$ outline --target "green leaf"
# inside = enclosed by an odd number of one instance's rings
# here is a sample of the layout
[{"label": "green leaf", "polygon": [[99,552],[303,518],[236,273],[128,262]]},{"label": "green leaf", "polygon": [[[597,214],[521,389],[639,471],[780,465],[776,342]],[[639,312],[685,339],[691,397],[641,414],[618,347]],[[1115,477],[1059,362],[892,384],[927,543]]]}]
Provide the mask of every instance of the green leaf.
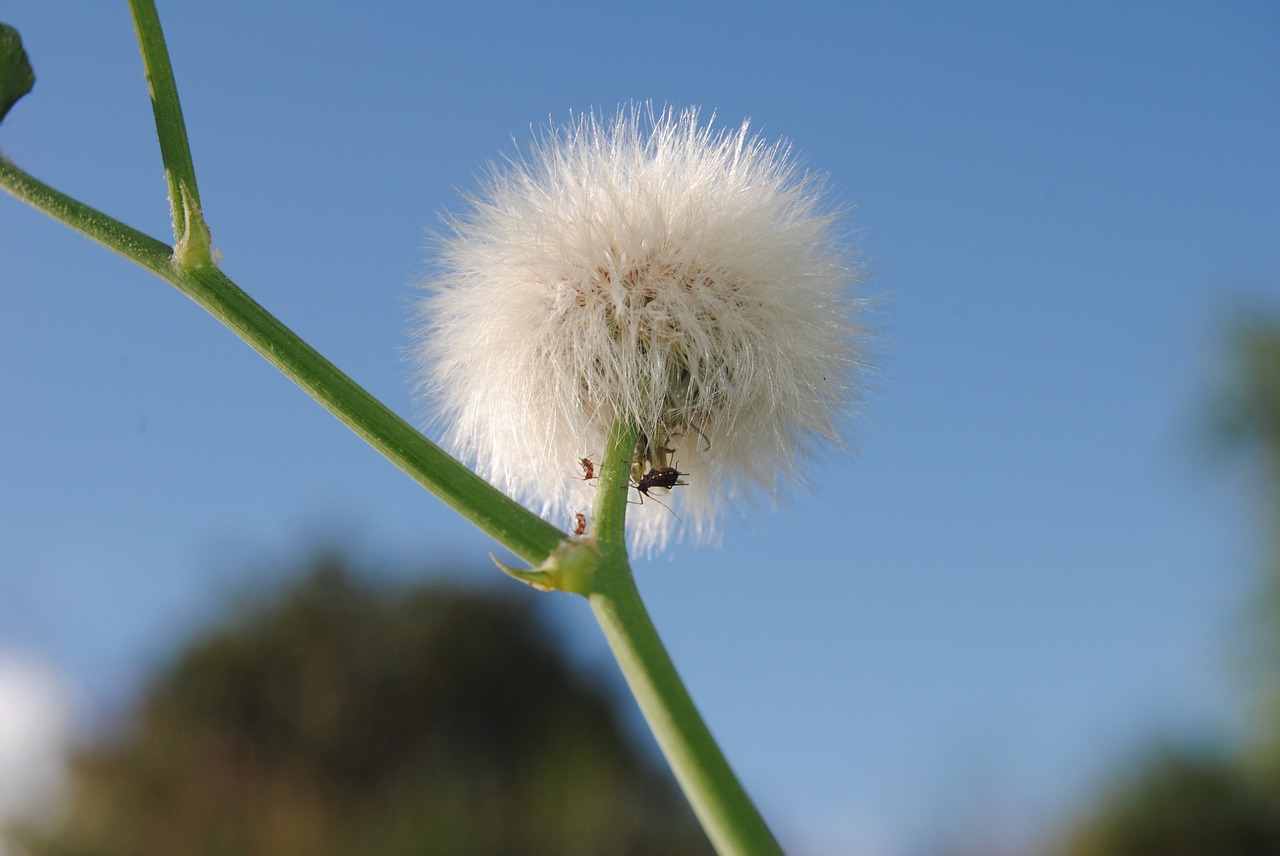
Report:
[{"label": "green leaf", "polygon": [[35,75],[23,46],[18,31],[9,25],[0,23],[0,121],[2,121],[11,107],[34,87]]}]

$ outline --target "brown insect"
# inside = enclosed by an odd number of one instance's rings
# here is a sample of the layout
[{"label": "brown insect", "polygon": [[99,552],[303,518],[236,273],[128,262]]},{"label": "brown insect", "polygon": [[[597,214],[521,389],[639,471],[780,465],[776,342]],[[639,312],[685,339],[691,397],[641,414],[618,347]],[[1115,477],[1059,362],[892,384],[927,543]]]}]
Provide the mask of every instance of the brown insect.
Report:
[{"label": "brown insect", "polygon": [[669,490],[675,486],[689,484],[679,478],[689,473],[679,472],[676,467],[652,468],[635,481],[634,485],[641,497],[641,505],[646,497],[651,497],[649,491],[654,488],[663,488]]},{"label": "brown insect", "polygon": [[594,466],[591,460],[586,457],[582,457],[579,462],[584,472],[583,479],[585,482],[595,478]]},{"label": "brown insect", "polygon": [[587,522],[586,516],[583,513],[579,512],[575,514],[575,526],[573,534],[579,536],[584,535],[586,530]]}]

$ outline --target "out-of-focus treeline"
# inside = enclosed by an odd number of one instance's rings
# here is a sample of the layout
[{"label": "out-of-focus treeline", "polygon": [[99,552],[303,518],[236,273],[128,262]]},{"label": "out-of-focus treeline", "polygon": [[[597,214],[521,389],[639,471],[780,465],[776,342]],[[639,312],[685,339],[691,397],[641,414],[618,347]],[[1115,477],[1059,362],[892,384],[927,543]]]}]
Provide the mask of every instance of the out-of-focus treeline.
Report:
[{"label": "out-of-focus treeline", "polygon": [[22,831],[20,846],[37,856],[174,856],[349,854],[530,854],[710,854],[711,848],[659,759],[635,745],[620,724],[614,699],[567,663],[550,628],[518,589],[506,595],[434,582],[407,585],[373,584],[330,557],[319,562],[283,593],[192,641],[147,690],[127,731],[74,759],[72,804],[58,827]]},{"label": "out-of-focus treeline", "polygon": [[1245,623],[1255,728],[1244,746],[1230,751],[1208,746],[1148,746],[1145,759],[1134,766],[1113,787],[1100,795],[1090,815],[1081,820],[1062,852],[1063,856],[1277,856],[1280,852],[1280,319],[1263,314],[1246,320],[1236,334],[1230,370],[1211,405],[1217,442],[1246,461],[1261,512],[1256,516],[1269,542],[1269,553],[1257,591],[1257,602]]}]

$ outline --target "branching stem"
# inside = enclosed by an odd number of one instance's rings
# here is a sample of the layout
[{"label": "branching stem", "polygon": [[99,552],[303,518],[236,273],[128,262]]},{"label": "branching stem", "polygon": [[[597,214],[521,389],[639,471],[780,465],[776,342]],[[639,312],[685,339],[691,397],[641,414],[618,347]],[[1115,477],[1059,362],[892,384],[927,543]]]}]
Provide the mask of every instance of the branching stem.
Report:
[{"label": "branching stem", "polygon": [[0,154],[0,188],[166,280],[217,318],[389,460],[515,554],[534,565],[542,563],[567,535],[501,493],[451,457],[343,373],[256,302],[214,266],[183,267],[175,263],[171,247],[38,181]]},{"label": "branching stem", "polygon": [[227,326],[368,443],[467,519],[536,567],[555,554],[564,588],[586,596],[651,729],[715,848],[726,856],[780,856],[779,846],[723,756],[689,696],[640,599],[626,553],[625,517],[637,431],[623,419],[613,426],[601,464],[593,531],[594,543],[568,540],[568,536],[496,490],[431,442],[348,377],[253,300],[214,265],[177,92],[160,23],[152,0],[130,0],[152,99],[172,210],[175,240],[173,248],[38,181],[0,154],[0,188],[168,281]]},{"label": "branching stem", "polygon": [[174,261],[183,268],[209,267],[212,263],[210,233],[203,217],[195,171],[173,71],[158,14],[153,0],[129,0],[148,85],[168,188],[175,240]]}]

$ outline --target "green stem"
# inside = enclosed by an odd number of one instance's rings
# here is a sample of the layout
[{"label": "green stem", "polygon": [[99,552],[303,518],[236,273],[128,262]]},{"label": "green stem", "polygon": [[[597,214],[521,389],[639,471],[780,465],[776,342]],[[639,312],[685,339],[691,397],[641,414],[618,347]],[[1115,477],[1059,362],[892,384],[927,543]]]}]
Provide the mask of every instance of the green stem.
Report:
[{"label": "green stem", "polygon": [[593,510],[593,532],[603,558],[607,561],[617,556],[625,563],[627,557],[625,522],[629,496],[631,463],[635,453],[636,432],[626,420],[619,420],[612,426],[600,464],[596,469],[599,478]]},{"label": "green stem", "polygon": [[38,181],[0,154],[0,188],[168,281],[221,321],[374,448],[473,523],[531,564],[541,564],[567,535],[502,494],[436,446],[323,357],[245,293],[214,266],[182,268],[173,261],[172,248]]},{"label": "green stem", "polygon": [[627,505],[630,464],[635,448],[635,430],[621,420],[613,426],[599,470],[600,478],[593,515],[600,555],[600,561],[584,591],[624,676],[659,745],[714,847],[723,856],[780,856],[782,850],[723,755],[689,695],[644,606],[628,562],[625,547],[625,514]]},{"label": "green stem", "polygon": [[160,22],[153,0],[129,0],[148,84],[169,194],[179,264],[188,265],[184,250],[199,254],[189,262],[195,267],[209,264],[209,234],[203,220],[193,161],[172,67]]}]

